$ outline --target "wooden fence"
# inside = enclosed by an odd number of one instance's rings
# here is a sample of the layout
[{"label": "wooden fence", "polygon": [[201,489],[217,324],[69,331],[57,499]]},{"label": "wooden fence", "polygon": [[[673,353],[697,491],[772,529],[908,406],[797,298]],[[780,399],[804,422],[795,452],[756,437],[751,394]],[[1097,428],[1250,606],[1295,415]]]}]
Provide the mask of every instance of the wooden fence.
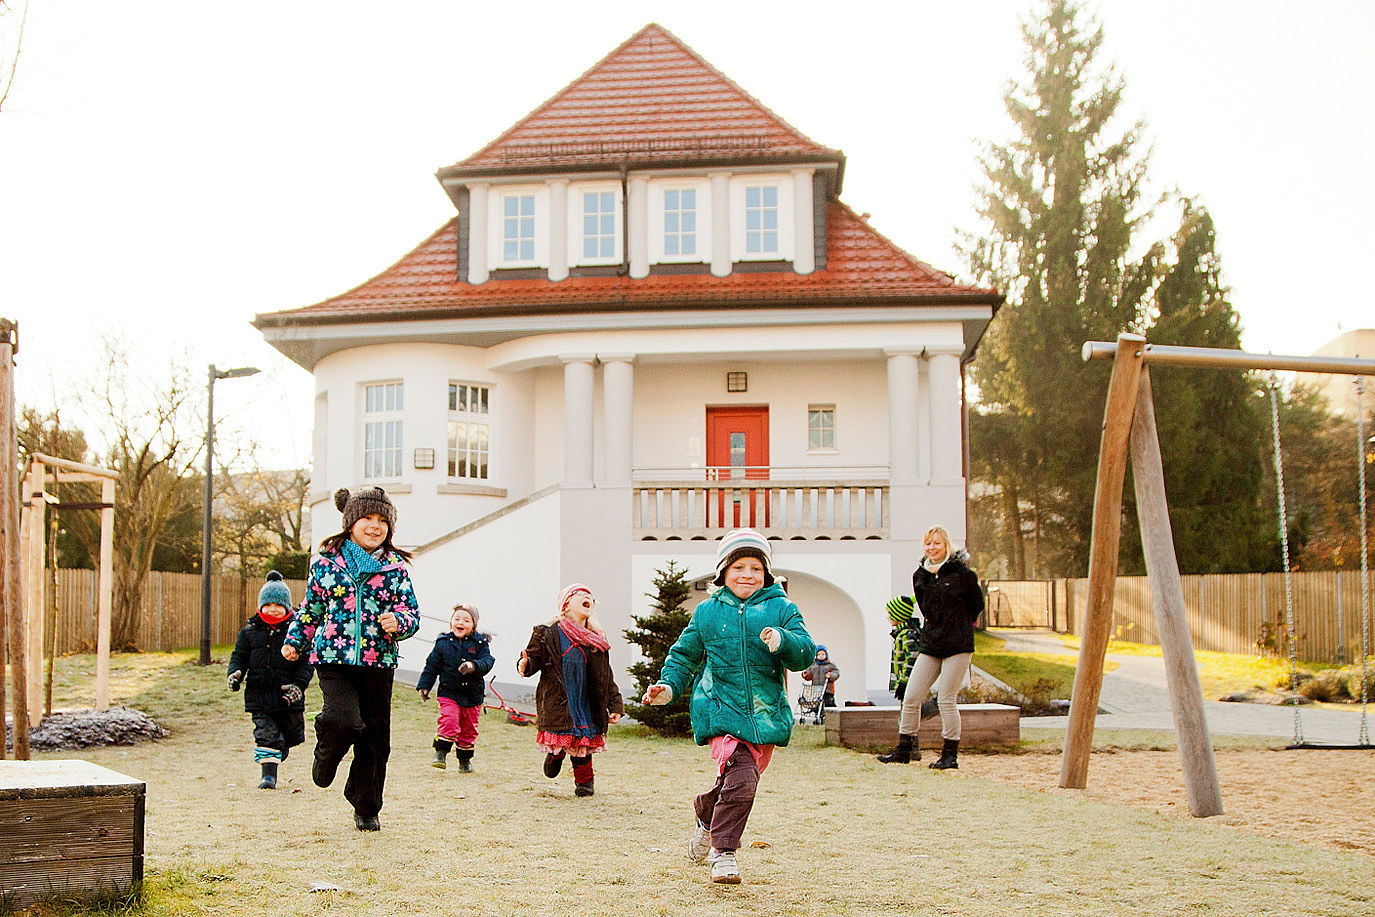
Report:
[{"label": "wooden fence", "polygon": [[[1288,653],[1283,573],[1225,574],[1182,576],[1182,581],[1189,626],[1196,650],[1254,654],[1262,643],[1272,652]],[[1362,641],[1360,575],[1358,571],[1293,572],[1293,609],[1298,656],[1305,660],[1328,662],[1359,661]],[[1087,578],[1024,582],[990,582],[990,596],[1003,611],[1004,626],[1042,626],[1075,633],[1087,601]],[[1158,642],[1147,577],[1118,577],[1114,594],[1112,638],[1151,645]],[[1370,640],[1375,644],[1375,620],[1370,624]],[[990,614],[991,625],[999,622]]]},{"label": "wooden fence", "polygon": [[[201,578],[199,574],[171,573],[153,571],[146,581],[136,643],[143,651],[163,651],[198,646],[201,632]],[[56,646],[59,654],[94,650],[96,638],[97,578],[94,570],[61,569],[57,578],[57,623]],[[256,609],[257,594],[263,582],[260,576],[249,577],[242,585],[237,575],[212,576],[211,605],[211,635],[213,644],[232,643],[243,624]],[[285,580],[298,602],[304,592],[305,580]]]}]

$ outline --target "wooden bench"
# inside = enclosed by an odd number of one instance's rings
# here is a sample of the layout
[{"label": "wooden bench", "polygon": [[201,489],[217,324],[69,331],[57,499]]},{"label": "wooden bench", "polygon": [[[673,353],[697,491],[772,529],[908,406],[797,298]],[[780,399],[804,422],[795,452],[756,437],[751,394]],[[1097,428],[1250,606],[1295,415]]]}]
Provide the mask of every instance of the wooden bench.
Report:
[{"label": "wooden bench", "polygon": [[70,760],[22,761],[0,760],[0,899],[5,907],[18,908],[51,898],[91,900],[128,894],[139,890],[143,876],[145,784],[111,770],[84,761]]},{"label": "wooden bench", "polygon": [[[896,744],[900,714],[899,706],[829,707],[824,714],[826,744],[857,748],[891,747]],[[1020,741],[1020,708],[1011,705],[988,703],[962,704],[958,704],[961,716],[961,747],[1017,747]],[[942,745],[940,718],[932,717],[922,721],[918,734],[919,746],[926,748],[938,748]]]}]

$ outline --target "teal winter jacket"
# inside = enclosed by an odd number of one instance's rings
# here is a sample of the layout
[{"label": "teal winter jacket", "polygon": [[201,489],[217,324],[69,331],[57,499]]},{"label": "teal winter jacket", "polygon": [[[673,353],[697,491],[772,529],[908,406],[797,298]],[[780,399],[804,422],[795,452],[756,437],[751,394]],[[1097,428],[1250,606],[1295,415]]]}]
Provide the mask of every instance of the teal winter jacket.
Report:
[{"label": "teal winter jacket", "polygon": [[[690,715],[696,744],[707,744],[711,738],[728,734],[751,743],[786,746],[790,739],[793,719],[785,684],[786,670],[801,671],[812,665],[816,650],[798,609],[778,584],[765,587],[742,602],[727,588],[720,588],[696,607],[688,624],[668,654],[659,679],[679,698],[691,690]],[[759,635],[766,627],[776,628],[783,640],[777,653],[772,653]]]}]

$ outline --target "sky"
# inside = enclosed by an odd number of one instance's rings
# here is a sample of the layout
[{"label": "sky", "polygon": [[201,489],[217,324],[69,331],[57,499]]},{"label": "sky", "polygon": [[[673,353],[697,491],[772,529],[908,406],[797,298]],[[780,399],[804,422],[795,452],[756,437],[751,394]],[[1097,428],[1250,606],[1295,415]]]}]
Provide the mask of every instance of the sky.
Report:
[{"label": "sky", "polygon": [[[255,314],[303,306],[346,291],[398,260],[454,214],[433,173],[482,147],[650,21],[658,22],[805,135],[848,155],[842,199],[907,251],[958,277],[968,276],[954,248],[958,230],[973,230],[980,147],[1011,137],[1002,94],[1022,70],[1021,23],[1033,7],[1025,0],[755,4],[735,2],[474,3],[455,0],[286,0],[257,4],[217,4],[179,0],[34,0],[28,11],[15,83],[0,113],[0,316],[19,321],[18,401],[80,420],[106,337],[120,335],[132,348],[131,369],[156,383],[178,359],[204,380],[206,367],[260,366],[260,375],[217,383],[214,401],[223,436],[257,439],[268,464],[284,467],[309,464],[312,380],[275,352],[249,324]],[[1090,6],[1105,30],[1105,56],[1127,81],[1123,115],[1145,121],[1154,193],[1177,189],[1210,208],[1223,265],[1248,351],[1307,354],[1345,330],[1375,325],[1375,298],[1362,282],[1375,244],[1368,160],[1375,138],[1369,93],[1375,85],[1375,2],[1316,0],[1301,5],[1270,0],[1103,0]],[[15,16],[0,23],[12,41]]]}]

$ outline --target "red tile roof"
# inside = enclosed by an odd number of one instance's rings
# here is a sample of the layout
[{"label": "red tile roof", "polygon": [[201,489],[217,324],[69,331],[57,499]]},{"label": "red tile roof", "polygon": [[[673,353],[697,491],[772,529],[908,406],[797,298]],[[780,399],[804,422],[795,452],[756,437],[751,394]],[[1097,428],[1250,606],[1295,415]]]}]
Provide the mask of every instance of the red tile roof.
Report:
[{"label": "red tile roof", "polygon": [[912,257],[883,236],[841,202],[828,202],[826,268],[807,275],[788,272],[734,273],[720,278],[709,274],[668,274],[635,279],[625,276],[570,277],[563,280],[494,278],[478,285],[457,280],[457,219],[449,222],[390,268],[346,293],[303,308],[260,314],[254,324],[261,328],[303,324],[502,315],[528,315],[652,309],[827,306],[831,308],[893,302],[920,304],[971,303],[1001,304],[1002,296],[997,291],[958,284],[948,275]]},{"label": "red tile roof", "polygon": [[727,78],[661,26],[650,24],[482,149],[462,161],[439,171],[440,177],[486,174],[552,166],[571,168],[630,162],[639,165],[760,160],[825,161],[843,162],[843,155],[808,139]]}]

